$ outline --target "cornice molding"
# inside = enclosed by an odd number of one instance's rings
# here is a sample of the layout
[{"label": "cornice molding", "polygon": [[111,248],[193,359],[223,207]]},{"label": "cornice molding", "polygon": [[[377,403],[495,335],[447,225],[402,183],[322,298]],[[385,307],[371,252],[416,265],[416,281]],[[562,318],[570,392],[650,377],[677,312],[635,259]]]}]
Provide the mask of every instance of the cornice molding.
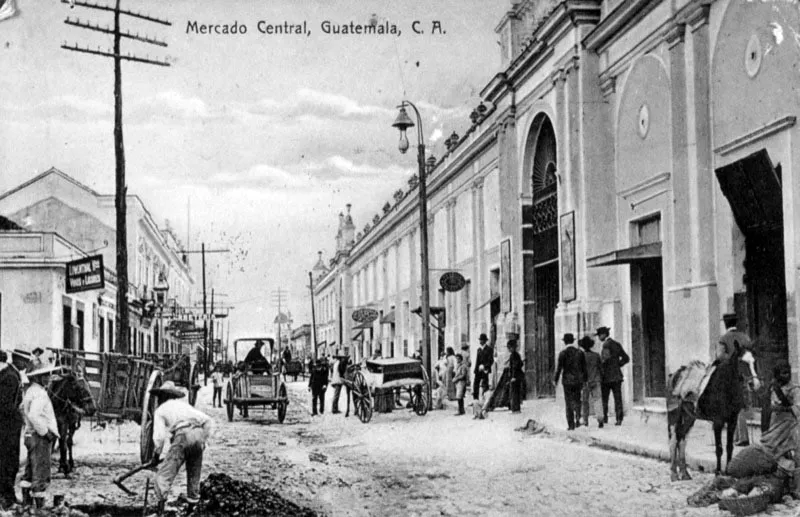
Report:
[{"label": "cornice molding", "polygon": [[585,36],[582,41],[583,45],[586,49],[599,52],[601,48],[609,44],[622,34],[627,26],[631,25],[643,18],[662,2],[660,0],[629,0],[624,1],[596,25],[594,29]]},{"label": "cornice molding", "polygon": [[664,39],[667,43],[670,50],[671,50],[676,46],[684,42],[685,36],[685,30],[686,26],[684,23],[674,22],[672,26],[668,29]]},{"label": "cornice molding", "polygon": [[605,98],[616,92],[616,76],[609,76],[601,80],[600,85],[601,93]]},{"label": "cornice molding", "polygon": [[730,141],[714,149],[714,152],[723,156],[727,155],[757,141],[770,136],[776,133],[793,127],[796,123],[797,117],[793,115],[788,115],[769,123],[765,124],[751,132],[733,139]]}]

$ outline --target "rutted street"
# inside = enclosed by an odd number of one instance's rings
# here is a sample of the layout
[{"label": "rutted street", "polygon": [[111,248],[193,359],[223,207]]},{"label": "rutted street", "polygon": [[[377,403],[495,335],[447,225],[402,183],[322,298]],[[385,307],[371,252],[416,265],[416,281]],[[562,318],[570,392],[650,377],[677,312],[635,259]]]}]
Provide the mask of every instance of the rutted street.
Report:
[{"label": "rutted street", "polygon": [[[420,417],[406,410],[374,415],[371,422],[363,425],[356,417],[330,414],[311,418],[305,382],[288,383],[291,402],[285,423],[279,424],[274,410],[251,409],[248,420],[238,416],[229,424],[224,409],[210,407],[210,386],[200,391],[198,406],[216,418],[216,430],[205,455],[204,476],[218,472],[274,490],[295,503],[328,515],[632,515],[678,515],[699,516],[724,515],[718,508],[688,508],[685,499],[713,477],[699,472],[691,482],[670,483],[666,463],[591,447],[544,433],[537,435],[515,430],[525,425],[521,417],[502,411],[492,412],[487,420],[474,420],[469,416],[455,417],[452,410],[436,411]],[[141,507],[147,474],[136,475],[125,484],[140,495],[132,499],[113,486],[111,479],[138,461],[138,426],[129,424],[88,433],[88,421],[76,435],[76,473],[71,481],[56,475],[54,493],[68,493],[71,503]],[[796,504],[774,506],[771,515],[792,515]],[[185,490],[182,473],[172,495]],[[332,393],[328,391],[328,410]]]}]

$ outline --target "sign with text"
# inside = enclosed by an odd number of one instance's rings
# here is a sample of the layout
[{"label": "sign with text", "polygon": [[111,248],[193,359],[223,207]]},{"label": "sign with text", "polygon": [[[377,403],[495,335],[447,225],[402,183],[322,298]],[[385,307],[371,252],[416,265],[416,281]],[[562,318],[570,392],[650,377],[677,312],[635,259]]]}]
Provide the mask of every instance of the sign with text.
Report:
[{"label": "sign with text", "polygon": [[357,322],[364,324],[368,324],[372,322],[380,316],[377,310],[370,308],[361,308],[355,310],[352,315],[353,319]]},{"label": "sign with text", "polygon": [[466,281],[463,275],[458,272],[450,271],[443,274],[440,278],[440,285],[444,291],[455,292],[459,291],[465,287]]},{"label": "sign with text", "polygon": [[66,263],[66,294],[74,293],[91,290],[104,288],[104,273],[103,258],[101,254],[72,261]]}]

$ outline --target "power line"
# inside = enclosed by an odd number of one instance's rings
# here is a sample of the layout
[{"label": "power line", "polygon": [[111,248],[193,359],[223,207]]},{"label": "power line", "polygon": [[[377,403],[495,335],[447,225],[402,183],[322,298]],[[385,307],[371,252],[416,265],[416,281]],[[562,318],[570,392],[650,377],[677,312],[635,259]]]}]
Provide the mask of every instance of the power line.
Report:
[{"label": "power line", "polygon": [[69,51],[114,58],[114,83],[115,117],[114,131],[115,171],[116,244],[117,248],[116,273],[118,279],[117,300],[117,344],[121,353],[128,353],[129,341],[128,270],[127,233],[127,207],[126,203],[127,191],[125,176],[125,158],[123,136],[122,109],[122,85],[121,64],[123,60],[166,67],[171,65],[165,61],[131,54],[122,55],[121,40],[124,38],[161,47],[167,47],[166,43],[158,39],[131,33],[120,28],[120,16],[126,16],[171,27],[171,22],[151,15],[120,9],[121,0],[116,0],[114,6],[105,5],[81,0],[61,0],[62,3],[94,10],[110,12],[114,14],[113,28],[105,27],[89,22],[83,22],[78,18],[66,17],[65,24],[80,28],[113,36],[113,48],[104,50],[82,47],[76,43],[70,45],[65,42],[60,46]]}]

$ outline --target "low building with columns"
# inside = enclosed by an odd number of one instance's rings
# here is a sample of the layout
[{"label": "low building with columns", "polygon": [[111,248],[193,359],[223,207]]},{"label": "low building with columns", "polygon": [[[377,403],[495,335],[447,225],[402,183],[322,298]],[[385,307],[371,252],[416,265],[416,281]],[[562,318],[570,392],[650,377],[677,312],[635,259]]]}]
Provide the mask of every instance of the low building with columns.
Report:
[{"label": "low building with columns", "polygon": [[[752,340],[762,377],[769,379],[774,362],[785,359],[799,369],[797,288],[800,280],[800,189],[797,117],[799,108],[796,70],[798,46],[791,32],[800,25],[800,12],[793,3],[775,2],[625,0],[544,2],[517,0],[498,25],[504,70],[488,80],[465,135],[451,137],[446,155],[431,164],[429,179],[431,305],[446,314],[441,337],[445,347],[475,342],[478,332],[490,333],[502,362],[506,336],[520,333],[529,396],[554,397],[551,381],[562,333],[590,334],[604,325],[632,356],[623,387],[628,409],[663,406],[668,375],[690,359],[709,361],[709,350],[720,337],[722,313],[735,312]],[[327,274],[340,279],[341,339],[359,337],[363,355],[381,344],[383,355],[409,355],[420,340],[420,320],[412,311],[419,306],[419,243],[416,177],[334,258]],[[453,293],[437,290],[440,275],[454,270],[466,277],[466,287]],[[366,326],[352,321],[352,311],[363,306],[377,309],[381,317]]]}]

